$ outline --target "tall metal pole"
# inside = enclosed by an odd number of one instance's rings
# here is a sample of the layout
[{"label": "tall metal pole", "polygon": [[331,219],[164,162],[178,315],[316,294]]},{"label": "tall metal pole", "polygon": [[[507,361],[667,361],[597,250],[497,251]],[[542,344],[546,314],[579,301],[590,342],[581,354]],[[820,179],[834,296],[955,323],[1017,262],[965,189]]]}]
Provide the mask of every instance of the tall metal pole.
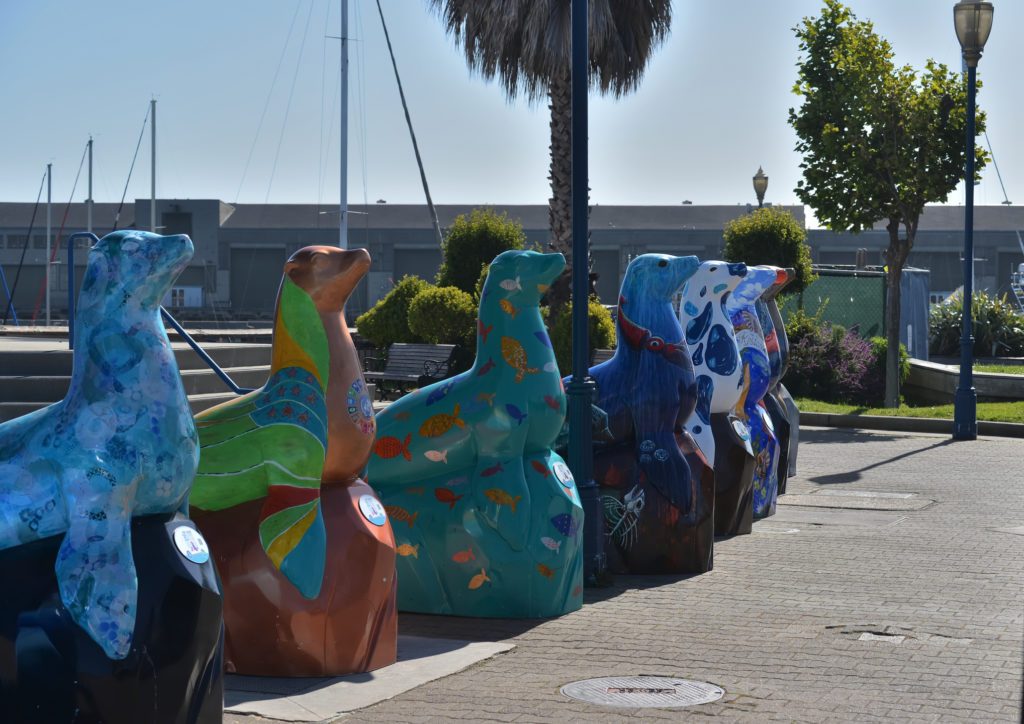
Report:
[{"label": "tall metal pole", "polygon": [[589,362],[588,205],[588,76],[589,66],[587,0],[572,0],[571,7],[572,48],[571,53],[571,193],[572,199],[571,214],[573,262],[572,273],[572,348],[573,374],[567,391],[569,411],[569,464],[579,491],[584,514],[583,567],[585,583],[593,585],[605,567],[603,510],[601,506],[598,487],[593,479],[592,466],[591,407],[595,383],[588,373]]},{"label": "tall metal pole", "polygon": [[974,339],[972,333],[973,268],[973,216],[975,161],[975,126],[976,62],[967,64],[968,78],[965,180],[965,229],[963,278],[961,356],[959,382],[954,401],[953,440],[972,440],[977,438],[977,395],[973,383],[973,353]]},{"label": "tall metal pole", "polygon": [[52,163],[47,163],[47,196],[46,219],[46,240],[45,263],[45,312],[46,326],[50,326],[51,322],[50,294],[51,246],[51,212],[52,190]]},{"label": "tall metal pole", "polygon": [[151,225],[151,232],[156,233],[156,138],[156,102],[154,98],[151,101]]},{"label": "tall metal pole", "polygon": [[92,234],[93,212],[93,140],[91,135],[88,142],[88,195],[87,202],[87,231]]},{"label": "tall metal pole", "polygon": [[341,99],[340,112],[340,193],[339,249],[347,249],[347,233],[348,229],[347,208],[347,165],[348,117],[348,75],[349,71],[348,44],[348,0],[341,0],[341,38],[340,95]]}]

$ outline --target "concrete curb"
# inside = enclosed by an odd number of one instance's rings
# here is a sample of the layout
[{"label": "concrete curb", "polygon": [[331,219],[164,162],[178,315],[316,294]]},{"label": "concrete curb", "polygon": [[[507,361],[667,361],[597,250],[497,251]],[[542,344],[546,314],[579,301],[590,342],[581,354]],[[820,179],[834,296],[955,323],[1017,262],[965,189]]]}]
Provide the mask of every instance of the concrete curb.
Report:
[{"label": "concrete curb", "polygon": [[[847,415],[827,413],[807,412],[800,411],[800,425],[869,429],[890,431],[952,434],[952,420],[946,419],[897,417],[861,415]],[[1014,438],[1024,438],[1024,424],[988,421],[978,421],[978,435]]]}]

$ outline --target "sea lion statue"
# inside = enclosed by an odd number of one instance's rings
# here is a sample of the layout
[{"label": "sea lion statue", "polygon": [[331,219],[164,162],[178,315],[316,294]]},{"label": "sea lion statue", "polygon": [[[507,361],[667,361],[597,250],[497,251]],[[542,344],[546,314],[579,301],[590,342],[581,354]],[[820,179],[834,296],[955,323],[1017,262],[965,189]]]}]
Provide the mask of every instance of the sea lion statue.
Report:
[{"label": "sea lion statue", "polygon": [[566,413],[566,401],[554,354],[537,306],[543,293],[566,265],[563,255],[513,250],[497,255],[490,267],[480,299],[476,356],[472,369],[400,398],[377,416],[378,436],[366,479],[380,494],[393,525],[398,546],[399,609],[411,611],[485,617],[548,617],[579,609],[582,601],[582,510],[573,477],[563,459],[552,448]]},{"label": "sea lion statue", "polygon": [[262,388],[197,415],[202,458],[190,502],[194,520],[209,542],[224,589],[225,661],[229,672],[273,676],[333,676],[372,670],[396,661],[395,546],[392,531],[377,497],[360,476],[374,444],[376,428],[371,403],[344,315],[344,304],[371,264],[367,250],[313,246],[300,249],[287,261],[277,299],[270,378]]},{"label": "sea lion statue", "polygon": [[220,722],[222,705],[220,590],[206,544],[184,514],[198,459],[197,435],[176,362],[159,315],[159,303],[194,254],[188,236],[160,236],[140,231],[117,231],[98,241],[90,250],[76,313],[77,344],[69,390],[62,401],[0,425],[0,573],[5,580],[0,609],[0,709],[11,721]]},{"label": "sea lion statue", "polygon": [[697,404],[697,385],[682,328],[670,300],[698,268],[699,262],[696,256],[677,257],[661,254],[645,254],[632,259],[627,268],[620,291],[616,325],[618,342],[613,358],[590,369],[598,388],[596,405],[607,413],[611,444],[594,443],[594,480],[600,485],[608,544],[608,561],[611,571],[635,574],[698,573],[710,570],[713,564],[714,513],[714,473],[684,425]]}]

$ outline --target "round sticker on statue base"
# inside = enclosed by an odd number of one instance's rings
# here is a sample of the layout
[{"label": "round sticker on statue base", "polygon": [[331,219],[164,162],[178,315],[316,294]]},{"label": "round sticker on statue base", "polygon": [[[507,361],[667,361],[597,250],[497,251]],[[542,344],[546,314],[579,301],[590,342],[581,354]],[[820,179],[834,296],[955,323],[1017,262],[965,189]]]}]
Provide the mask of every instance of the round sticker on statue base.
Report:
[{"label": "round sticker on statue base", "polygon": [[210,554],[206,541],[198,531],[188,526],[178,526],[174,531],[173,536],[174,543],[181,555],[193,563],[202,564],[209,560]]},{"label": "round sticker on statue base", "polygon": [[368,494],[364,494],[359,499],[359,508],[361,513],[366,520],[372,524],[378,526],[383,526],[387,520],[387,516],[383,506],[377,498]]}]

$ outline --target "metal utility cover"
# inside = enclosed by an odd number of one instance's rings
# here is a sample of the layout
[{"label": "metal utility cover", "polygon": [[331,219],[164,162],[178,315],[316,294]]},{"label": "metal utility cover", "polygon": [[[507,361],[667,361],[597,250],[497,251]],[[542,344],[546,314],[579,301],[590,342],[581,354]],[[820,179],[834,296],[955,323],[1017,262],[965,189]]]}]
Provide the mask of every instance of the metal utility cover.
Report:
[{"label": "metal utility cover", "polygon": [[590,679],[567,684],[561,688],[561,693],[573,699],[602,705],[635,708],[666,708],[696,705],[716,701],[724,696],[724,690],[710,683],[674,678],[646,676],[610,677]]}]

